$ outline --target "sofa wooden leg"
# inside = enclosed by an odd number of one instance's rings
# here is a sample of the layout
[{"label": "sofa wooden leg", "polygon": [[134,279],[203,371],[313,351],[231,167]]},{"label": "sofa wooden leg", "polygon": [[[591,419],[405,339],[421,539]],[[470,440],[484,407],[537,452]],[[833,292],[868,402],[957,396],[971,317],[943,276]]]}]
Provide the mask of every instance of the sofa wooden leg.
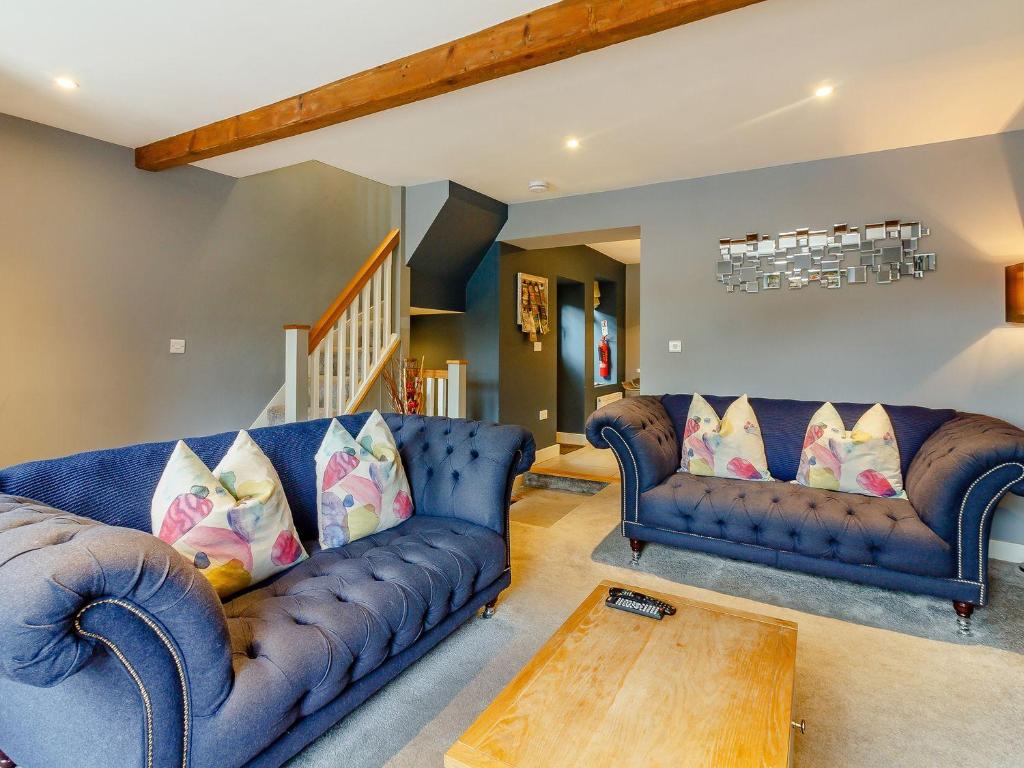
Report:
[{"label": "sofa wooden leg", "polygon": [[633,567],[638,567],[641,554],[645,543],[636,539],[630,538],[629,541],[632,554],[631,565]]},{"label": "sofa wooden leg", "polygon": [[496,607],[497,600],[496,598],[485,604],[480,616],[485,619],[489,619],[494,616]]},{"label": "sofa wooden leg", "polygon": [[971,619],[975,606],[971,603],[960,601],[954,601],[953,606],[957,616],[958,630],[964,634],[969,634],[971,626]]},{"label": "sofa wooden leg", "polygon": [[15,763],[0,749],[0,768],[16,768]]}]

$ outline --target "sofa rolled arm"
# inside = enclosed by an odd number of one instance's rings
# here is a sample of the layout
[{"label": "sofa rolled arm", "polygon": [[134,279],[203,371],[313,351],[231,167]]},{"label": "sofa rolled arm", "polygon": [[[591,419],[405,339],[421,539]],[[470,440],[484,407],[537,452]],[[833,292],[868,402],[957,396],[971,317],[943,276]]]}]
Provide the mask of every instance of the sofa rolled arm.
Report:
[{"label": "sofa rolled arm", "polygon": [[1024,496],[1024,431],[1002,420],[972,413],[961,413],[937,429],[922,446],[908,470],[905,486],[909,499],[925,523],[950,542],[956,553],[958,578],[980,583],[983,603],[987,571],[988,541],[993,511],[1008,491]]},{"label": "sofa rolled arm", "polygon": [[118,657],[122,664],[142,676],[153,663],[146,656],[169,655],[174,664],[186,713],[190,705],[194,714],[215,709],[227,694],[233,679],[225,611],[211,586],[188,561],[161,540],[144,532],[102,524],[19,497],[0,495],[0,677],[42,689],[60,684],[89,664],[97,643]]},{"label": "sofa rolled arm", "polygon": [[659,484],[680,466],[680,450],[673,424],[659,397],[641,396],[617,401],[594,412],[586,424],[586,435],[591,444],[599,448],[611,448],[618,457],[623,471],[637,474],[639,493],[643,492]]},{"label": "sofa rolled arm", "polygon": [[452,517],[486,527],[502,535],[507,535],[507,515],[512,482],[516,475],[524,473],[532,466],[535,455],[534,439],[529,431],[521,427],[442,417],[388,415],[387,420],[399,448],[412,493],[416,513],[440,517]]}]

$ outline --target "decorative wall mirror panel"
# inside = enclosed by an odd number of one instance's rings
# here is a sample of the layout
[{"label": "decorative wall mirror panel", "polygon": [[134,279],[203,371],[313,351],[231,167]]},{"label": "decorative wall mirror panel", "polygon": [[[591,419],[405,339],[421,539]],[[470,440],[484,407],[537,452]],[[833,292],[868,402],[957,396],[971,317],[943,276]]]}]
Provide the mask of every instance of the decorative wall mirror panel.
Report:
[{"label": "decorative wall mirror panel", "polygon": [[918,222],[887,221],[859,227],[836,224],[831,231],[803,229],[781,233],[775,238],[754,233],[741,238],[720,239],[720,252],[716,267],[716,278],[730,292],[756,293],[763,290],[800,289],[813,284],[830,289],[839,289],[845,284],[860,284],[864,283],[889,284],[906,277],[921,278],[925,272],[936,270],[936,254],[919,252],[920,239],[929,235],[929,229]]}]

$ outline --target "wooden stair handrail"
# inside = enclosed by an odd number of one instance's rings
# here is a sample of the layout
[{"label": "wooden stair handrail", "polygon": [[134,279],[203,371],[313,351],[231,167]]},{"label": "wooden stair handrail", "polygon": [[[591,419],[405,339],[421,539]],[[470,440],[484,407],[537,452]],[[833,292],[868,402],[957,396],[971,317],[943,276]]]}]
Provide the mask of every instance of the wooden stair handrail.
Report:
[{"label": "wooden stair handrail", "polygon": [[308,353],[312,354],[356,298],[378,269],[395,249],[400,242],[400,233],[398,229],[392,229],[348,284],[339,294],[321,317],[313,326],[309,334]]}]

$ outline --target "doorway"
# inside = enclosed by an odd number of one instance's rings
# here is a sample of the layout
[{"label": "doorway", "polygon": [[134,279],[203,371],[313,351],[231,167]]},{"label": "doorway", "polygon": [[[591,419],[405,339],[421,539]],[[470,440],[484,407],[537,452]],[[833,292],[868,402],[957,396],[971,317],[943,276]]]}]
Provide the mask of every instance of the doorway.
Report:
[{"label": "doorway", "polygon": [[579,434],[584,431],[584,421],[586,410],[585,400],[586,356],[586,327],[585,302],[586,296],[584,283],[559,276],[556,283],[557,329],[557,432]]}]

